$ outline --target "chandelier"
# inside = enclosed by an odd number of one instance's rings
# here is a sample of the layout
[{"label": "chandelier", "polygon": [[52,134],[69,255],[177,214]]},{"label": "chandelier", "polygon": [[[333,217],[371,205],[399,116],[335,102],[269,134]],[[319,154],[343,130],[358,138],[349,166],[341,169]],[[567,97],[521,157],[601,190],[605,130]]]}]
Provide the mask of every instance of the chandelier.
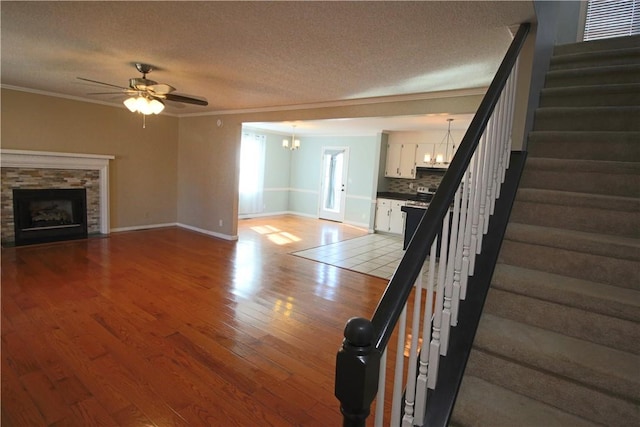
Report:
[{"label": "chandelier", "polygon": [[[452,136],[451,131],[451,122],[455,119],[451,118],[447,118],[448,125],[448,129],[446,134],[442,141],[438,145],[434,145],[432,153],[428,153],[424,155],[424,162],[433,165],[446,165],[450,163],[449,150],[449,144],[452,148],[452,156],[455,151],[455,142]],[[442,152],[443,144],[445,152],[444,155]],[[436,148],[438,149],[436,152]]]},{"label": "chandelier", "polygon": [[286,149],[288,149],[292,151],[297,149],[300,148],[300,140],[295,138],[295,126],[294,124],[291,138],[290,142],[289,139],[283,139],[282,143],[282,147]]}]

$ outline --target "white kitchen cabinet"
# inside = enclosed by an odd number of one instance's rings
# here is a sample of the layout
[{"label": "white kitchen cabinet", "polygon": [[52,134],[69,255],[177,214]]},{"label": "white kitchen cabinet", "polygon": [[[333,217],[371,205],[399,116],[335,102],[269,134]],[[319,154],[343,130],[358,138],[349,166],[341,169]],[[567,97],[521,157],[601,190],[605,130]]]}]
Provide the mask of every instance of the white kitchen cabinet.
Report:
[{"label": "white kitchen cabinet", "polygon": [[403,234],[404,230],[405,222],[405,212],[401,211],[401,207],[407,203],[405,201],[391,200],[391,210],[389,218],[389,232],[396,234]]},{"label": "white kitchen cabinet", "polygon": [[391,200],[387,199],[382,199],[378,198],[376,204],[375,229],[377,231],[382,231],[386,232],[389,230],[390,212]]},{"label": "white kitchen cabinet", "polygon": [[378,198],[376,205],[376,210],[375,227],[376,231],[386,232],[396,234],[403,234],[405,219],[405,213],[401,211],[401,207],[405,205],[406,201]]},{"label": "white kitchen cabinet", "polygon": [[415,165],[417,144],[387,143],[387,154],[385,172],[385,177],[400,178],[410,178],[412,179],[416,177],[416,169]]}]

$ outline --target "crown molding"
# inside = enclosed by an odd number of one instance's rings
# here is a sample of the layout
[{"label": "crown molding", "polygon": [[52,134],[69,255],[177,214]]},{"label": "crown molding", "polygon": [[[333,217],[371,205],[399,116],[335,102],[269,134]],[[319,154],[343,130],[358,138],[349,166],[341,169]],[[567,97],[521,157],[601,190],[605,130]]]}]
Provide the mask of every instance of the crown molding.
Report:
[{"label": "crown molding", "polygon": [[[483,95],[486,93],[487,87],[472,88],[448,90],[408,94],[361,98],[321,102],[305,104],[298,104],[279,106],[239,109],[210,111],[199,113],[178,114],[165,112],[161,114],[176,117],[191,117],[221,115],[250,114],[284,111],[290,111],[337,107],[380,104],[386,103],[418,101],[424,100]],[[1,84],[1,88],[42,95],[119,108],[127,109],[122,103],[118,104],[84,98],[39,90],[9,85]]]}]

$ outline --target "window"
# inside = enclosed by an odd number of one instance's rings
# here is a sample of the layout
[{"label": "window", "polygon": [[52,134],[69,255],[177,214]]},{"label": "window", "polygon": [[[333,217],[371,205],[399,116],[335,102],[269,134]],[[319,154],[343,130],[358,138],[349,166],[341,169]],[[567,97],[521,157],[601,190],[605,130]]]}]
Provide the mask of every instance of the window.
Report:
[{"label": "window", "polygon": [[588,2],[584,36],[584,41],[640,34],[640,0],[589,0]]},{"label": "window", "polygon": [[241,143],[240,167],[239,186],[239,202],[238,211],[239,215],[261,213],[263,210],[264,176],[265,154],[265,147],[266,137],[263,135],[258,135],[250,133],[243,133]]}]

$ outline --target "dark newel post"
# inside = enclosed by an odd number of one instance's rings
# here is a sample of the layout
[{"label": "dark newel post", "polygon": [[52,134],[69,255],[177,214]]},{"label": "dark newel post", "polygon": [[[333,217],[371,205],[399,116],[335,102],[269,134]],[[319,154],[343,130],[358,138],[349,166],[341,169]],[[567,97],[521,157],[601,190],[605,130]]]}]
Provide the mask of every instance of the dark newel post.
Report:
[{"label": "dark newel post", "polygon": [[368,319],[360,318],[350,318],[345,327],[342,348],[337,352],[336,364],[335,395],[341,403],[341,411],[343,415],[343,427],[365,427],[365,423],[370,411],[370,406],[377,392],[380,361],[380,353],[374,350],[374,329],[372,324]]}]

